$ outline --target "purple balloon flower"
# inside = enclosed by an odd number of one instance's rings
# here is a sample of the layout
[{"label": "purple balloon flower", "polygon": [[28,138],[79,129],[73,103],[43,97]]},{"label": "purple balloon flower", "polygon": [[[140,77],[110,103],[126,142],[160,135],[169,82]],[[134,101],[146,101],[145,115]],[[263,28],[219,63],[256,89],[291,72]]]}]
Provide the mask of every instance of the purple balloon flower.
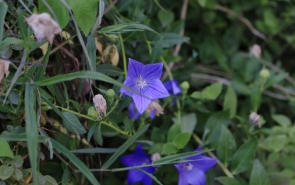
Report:
[{"label": "purple balloon flower", "polygon": [[[206,177],[205,172],[212,168],[217,162],[218,161],[214,158],[209,157],[202,155],[204,154],[198,154],[198,155],[186,158],[185,160],[195,160],[193,161],[180,163],[175,165],[175,166],[179,172],[179,180],[178,185],[205,185],[206,183]],[[200,147],[195,151],[200,151],[203,149]]]},{"label": "purple balloon flower", "polygon": [[134,93],[124,88],[121,88],[120,91],[124,94],[129,96],[133,98],[136,108],[141,115],[146,109],[152,100],[162,98],[169,96],[169,94],[163,84],[160,80],[161,74],[162,76],[163,63],[149,64],[145,65],[139,62],[129,58],[129,63],[126,80],[124,81],[124,85],[130,88],[139,93],[139,94]]},{"label": "purple balloon flower", "polygon": [[176,79],[172,79],[174,80],[171,80],[164,82],[164,85],[167,90],[170,94],[176,95],[180,93],[181,93],[181,88],[180,88],[178,83]]},{"label": "purple balloon flower", "polygon": [[129,118],[135,120],[136,120],[142,115],[140,114],[139,114],[135,106],[135,103],[134,102],[130,103],[130,104],[128,108],[129,112]]},{"label": "purple balloon flower", "polygon": [[[121,157],[120,160],[125,166],[130,167],[145,165],[151,164],[152,162],[151,158],[144,152],[140,144],[138,144],[134,152],[134,153],[127,155]],[[129,169],[127,180],[128,178],[128,184],[134,184],[141,181],[146,185],[152,185],[152,178],[147,175],[139,170],[135,169],[131,169],[130,171]],[[144,167],[140,169],[143,170],[151,174],[153,174],[156,168],[152,166],[148,166],[150,167]]]}]

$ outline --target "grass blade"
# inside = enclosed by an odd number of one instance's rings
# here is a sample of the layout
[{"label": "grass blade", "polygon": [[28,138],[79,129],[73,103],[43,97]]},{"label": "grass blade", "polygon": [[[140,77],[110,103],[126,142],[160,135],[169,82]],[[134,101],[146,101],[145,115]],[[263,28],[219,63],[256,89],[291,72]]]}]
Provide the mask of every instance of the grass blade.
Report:
[{"label": "grass blade", "polygon": [[3,30],[5,19],[5,18],[7,11],[8,6],[7,6],[5,2],[2,1],[4,0],[0,0],[0,42],[2,41],[3,35]]},{"label": "grass blade", "polygon": [[139,129],[137,133],[130,137],[123,145],[118,148],[116,152],[112,155],[108,161],[106,161],[102,167],[102,169],[106,169],[110,167],[115,161],[116,160],[117,160],[119,156],[125,152],[141,135],[145,133],[149,127],[149,125],[145,125]]},{"label": "grass blade", "polygon": [[28,83],[26,84],[25,95],[25,105],[26,125],[26,130],[28,147],[29,157],[31,165],[33,177],[33,181],[34,185],[38,185],[38,175],[37,171],[38,163],[38,127],[35,107],[36,99],[34,88],[34,86],[32,86]]},{"label": "grass blade", "polygon": [[80,171],[91,183],[93,185],[99,185],[99,183],[95,177],[86,165],[79,159],[66,148],[56,141],[52,139],[51,140],[52,144],[54,149],[61,153],[69,159],[71,163],[73,163]]}]

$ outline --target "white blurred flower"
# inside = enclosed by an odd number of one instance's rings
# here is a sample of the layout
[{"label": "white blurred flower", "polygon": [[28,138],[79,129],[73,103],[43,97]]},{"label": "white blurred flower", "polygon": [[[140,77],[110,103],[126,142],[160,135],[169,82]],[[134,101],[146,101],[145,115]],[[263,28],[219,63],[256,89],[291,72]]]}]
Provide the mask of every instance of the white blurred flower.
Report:
[{"label": "white blurred flower", "polygon": [[9,68],[10,62],[6,60],[2,59],[0,59],[0,84],[2,80],[2,79],[4,76],[5,74],[6,78],[9,74]]},{"label": "white blurred flower", "polygon": [[152,101],[148,106],[146,110],[146,111],[150,116],[152,119],[156,116],[159,116],[160,114],[164,114],[164,110],[163,109],[159,103],[155,101]]},{"label": "white blurred flower", "polygon": [[260,115],[255,112],[252,112],[249,116],[249,120],[254,126],[258,126],[260,129],[261,125],[260,120]]},{"label": "white blurred flower", "polygon": [[155,153],[153,154],[152,154],[151,158],[153,162],[157,160],[161,159],[160,153]]},{"label": "white blurred flower", "polygon": [[106,101],[102,95],[100,94],[98,94],[94,96],[93,101],[93,102],[95,106],[95,108],[99,117],[102,117],[100,116],[101,114],[99,113],[104,113],[104,115],[106,115],[107,105]]},{"label": "white blurred flower", "polygon": [[262,52],[261,48],[258,44],[254,44],[250,49],[250,54],[257,58],[260,58],[261,56],[261,52]]},{"label": "white blurred flower", "polygon": [[50,15],[47,13],[42,13],[40,14],[33,14],[29,17],[24,20],[27,22],[27,23],[33,30],[38,42],[40,42],[46,37],[48,41],[52,44],[54,36],[54,35],[59,33],[62,31],[60,27],[56,21],[52,19]]}]

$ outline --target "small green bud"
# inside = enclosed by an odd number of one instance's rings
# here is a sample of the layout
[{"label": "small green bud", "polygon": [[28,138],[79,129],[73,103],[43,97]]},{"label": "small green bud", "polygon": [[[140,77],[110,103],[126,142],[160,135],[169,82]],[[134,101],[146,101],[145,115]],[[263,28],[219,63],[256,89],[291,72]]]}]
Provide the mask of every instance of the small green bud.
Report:
[{"label": "small green bud", "polygon": [[106,96],[110,98],[113,98],[115,95],[115,93],[113,89],[108,89],[106,92]]},{"label": "small green bud", "polygon": [[270,75],[270,73],[268,69],[264,68],[260,71],[259,76],[265,79],[268,79]]},{"label": "small green bud", "polygon": [[187,91],[188,90],[190,86],[188,82],[187,81],[183,81],[185,82],[182,82],[180,86],[183,91]]},{"label": "small green bud", "polygon": [[98,117],[97,111],[96,111],[94,107],[90,107],[88,110],[87,115],[90,117],[97,119]]}]

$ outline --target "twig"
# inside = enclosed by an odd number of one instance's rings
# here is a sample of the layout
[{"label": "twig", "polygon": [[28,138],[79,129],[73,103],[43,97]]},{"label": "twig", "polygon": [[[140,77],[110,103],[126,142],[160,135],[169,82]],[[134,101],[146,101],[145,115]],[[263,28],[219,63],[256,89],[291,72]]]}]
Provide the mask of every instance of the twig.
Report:
[{"label": "twig", "polygon": [[267,40],[266,36],[255,28],[249,20],[233,11],[230,9],[221,5],[217,4],[215,8],[218,10],[219,10],[223,12],[227,13],[227,14],[237,18],[240,21],[245,24],[254,35],[264,40]]},{"label": "twig", "polygon": [[226,85],[230,85],[231,84],[229,80],[219,77],[205,74],[200,74],[195,73],[191,74],[191,77],[194,78],[201,79],[212,82],[212,83],[215,82],[219,82]]},{"label": "twig", "polygon": [[116,4],[118,0],[114,0],[114,2],[113,0],[105,10],[104,13],[105,14],[110,11],[111,8]]}]

